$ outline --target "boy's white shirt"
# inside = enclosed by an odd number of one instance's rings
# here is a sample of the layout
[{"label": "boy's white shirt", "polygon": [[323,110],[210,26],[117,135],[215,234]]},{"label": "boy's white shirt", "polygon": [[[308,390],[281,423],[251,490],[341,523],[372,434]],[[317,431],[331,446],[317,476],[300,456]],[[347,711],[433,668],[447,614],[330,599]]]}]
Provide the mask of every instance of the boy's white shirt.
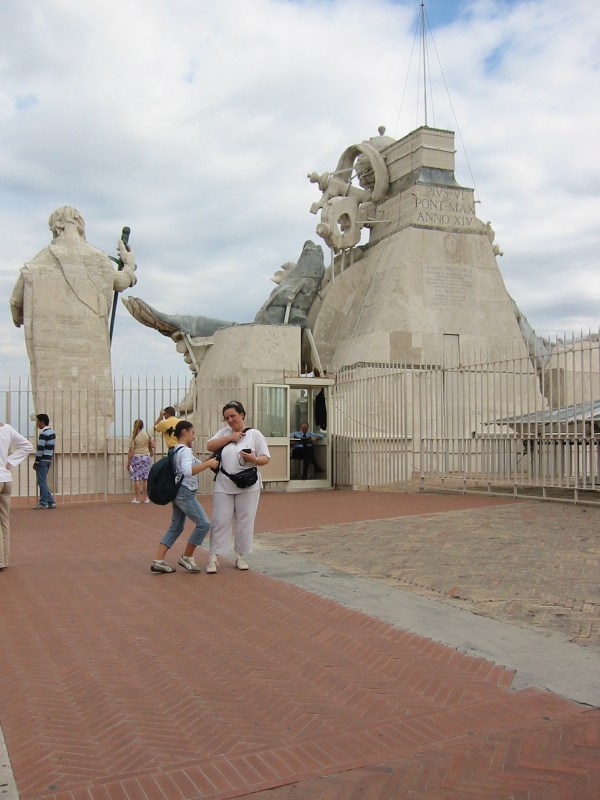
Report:
[{"label": "boy's white shirt", "polygon": [[176,479],[179,480],[183,474],[182,484],[191,490],[196,491],[199,487],[199,479],[198,474],[192,475],[192,467],[196,464],[202,463],[199,459],[195,457],[190,446],[185,444],[178,444],[175,449],[174,455],[176,470]]}]

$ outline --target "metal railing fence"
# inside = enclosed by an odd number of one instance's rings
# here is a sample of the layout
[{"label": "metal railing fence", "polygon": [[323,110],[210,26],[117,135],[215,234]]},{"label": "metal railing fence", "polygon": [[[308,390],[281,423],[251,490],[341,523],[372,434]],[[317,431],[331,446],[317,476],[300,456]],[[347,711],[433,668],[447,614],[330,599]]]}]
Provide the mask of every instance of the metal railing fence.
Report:
[{"label": "metal railing fence", "polygon": [[[448,365],[441,358],[428,364],[356,364],[340,371],[332,388],[329,412],[334,485],[362,488],[442,488],[571,498],[577,501],[600,499],[600,343],[597,335],[549,344],[542,354],[527,355],[522,349],[490,360],[464,351]],[[35,408],[28,379],[15,379],[0,387],[3,418],[36,444],[37,432],[33,419],[35,412],[54,410],[50,415],[66,423],[54,426],[57,433],[57,451],[51,479],[60,501],[91,500],[131,492],[131,482],[125,466],[133,420],[141,418],[150,432],[160,409],[169,404],[178,407],[178,417],[193,419],[196,431],[195,452],[204,455],[208,438],[222,426],[221,407],[234,398],[245,404],[251,424],[254,385],[270,383],[269,376],[255,373],[245,377],[225,376],[210,387],[199,386],[179,376],[126,377],[115,379],[113,396],[108,399],[91,390],[66,391],[41,397],[44,408]],[[13,488],[15,496],[36,497],[36,483],[30,460],[15,472]],[[201,492],[211,492],[212,473],[202,473]],[[162,435],[155,436],[159,456],[165,450]],[[106,425],[105,409],[111,407],[113,417]]]},{"label": "metal railing fence", "polygon": [[600,344],[597,336],[589,335],[549,344],[543,355],[533,357],[520,350],[491,360],[464,351],[456,364],[446,365],[442,358],[434,364],[358,364],[340,371],[332,393],[334,441],[334,481],[338,484],[359,487],[410,486],[481,491],[596,501],[600,482]]},{"label": "metal railing fence", "polygon": [[[196,430],[195,451],[200,455],[205,453],[207,439],[222,426],[221,406],[234,397],[248,404],[252,389],[242,390],[235,380],[225,380],[218,389],[194,388],[192,382],[180,376],[160,376],[116,377],[110,406],[113,410],[113,419],[108,423],[96,412],[100,405],[104,411],[108,404],[98,400],[98,391],[84,389],[41,393],[35,406],[29,378],[9,379],[0,391],[0,399],[3,419],[29,438],[35,449],[38,431],[35,424],[35,413],[47,413],[57,435],[55,459],[49,474],[50,487],[61,502],[91,501],[132,492],[131,478],[126,468],[131,433],[135,419],[142,419],[145,427],[155,440],[157,457],[167,452],[162,435],[154,433],[153,426],[161,408],[171,405],[177,408],[177,416],[183,419],[193,419]],[[31,458],[13,472],[13,496],[35,498],[37,489]],[[203,474],[202,492],[210,492],[210,474]],[[65,421],[64,425],[55,423],[55,419]]]}]

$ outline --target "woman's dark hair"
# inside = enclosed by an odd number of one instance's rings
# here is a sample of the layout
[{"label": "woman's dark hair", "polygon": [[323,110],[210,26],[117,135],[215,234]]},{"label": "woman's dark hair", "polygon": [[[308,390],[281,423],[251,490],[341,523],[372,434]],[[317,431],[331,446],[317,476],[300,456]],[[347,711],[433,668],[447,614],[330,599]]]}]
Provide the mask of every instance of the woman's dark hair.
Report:
[{"label": "woman's dark hair", "polygon": [[184,431],[193,428],[193,423],[187,420],[182,420],[177,423],[174,429],[174,434],[177,439],[179,439]]},{"label": "woman's dark hair", "polygon": [[239,413],[245,418],[246,413],[244,408],[242,404],[238,401],[231,401],[225,405],[222,410],[223,416],[227,409],[233,409]]}]

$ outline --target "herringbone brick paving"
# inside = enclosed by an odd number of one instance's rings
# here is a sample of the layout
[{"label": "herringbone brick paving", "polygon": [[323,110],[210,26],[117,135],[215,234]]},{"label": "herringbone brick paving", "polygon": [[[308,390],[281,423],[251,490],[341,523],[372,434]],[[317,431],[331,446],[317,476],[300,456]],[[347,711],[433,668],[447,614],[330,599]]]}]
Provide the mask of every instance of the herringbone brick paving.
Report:
[{"label": "herringbone brick paving", "polygon": [[[510,691],[511,671],[465,655],[252,571],[245,575],[225,566],[219,575],[152,575],[147,568],[169,511],[115,504],[91,507],[75,506],[37,515],[24,508],[13,512],[13,564],[1,577],[2,618],[0,717],[22,800],[47,797],[56,800],[150,800],[241,797],[286,798],[454,798],[547,797],[600,798],[600,714],[541,690]],[[279,517],[279,528],[294,527],[311,515],[301,510],[308,496],[262,496],[260,525],[266,525],[270,507]],[[347,522],[356,496],[329,493],[328,518]],[[399,499],[381,496],[377,513],[386,516]]]}]

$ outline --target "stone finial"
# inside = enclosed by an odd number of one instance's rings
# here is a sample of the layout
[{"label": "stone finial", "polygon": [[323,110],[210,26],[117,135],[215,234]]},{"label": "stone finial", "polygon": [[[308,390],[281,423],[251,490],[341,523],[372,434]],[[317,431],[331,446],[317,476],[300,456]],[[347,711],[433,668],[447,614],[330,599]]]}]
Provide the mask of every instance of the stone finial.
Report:
[{"label": "stone finial", "polygon": [[498,245],[494,243],[495,237],[495,232],[492,226],[490,221],[487,221],[484,226],[494,254],[494,256],[503,256],[503,251]]}]

